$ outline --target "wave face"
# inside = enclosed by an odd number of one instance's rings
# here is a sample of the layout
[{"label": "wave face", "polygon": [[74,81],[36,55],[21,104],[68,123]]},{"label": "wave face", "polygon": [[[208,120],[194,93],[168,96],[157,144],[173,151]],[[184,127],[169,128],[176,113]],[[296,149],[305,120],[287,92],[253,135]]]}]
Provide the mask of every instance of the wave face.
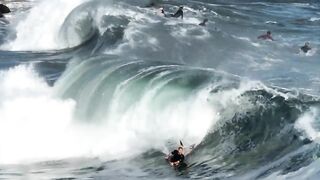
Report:
[{"label": "wave face", "polygon": [[[7,4],[14,12],[0,21],[0,178],[9,179],[31,178],[36,179],[209,179],[319,179],[319,153],[320,112],[318,59],[320,7],[318,1],[242,1],[198,0],[194,1],[102,0],[42,0],[38,1],[11,1]],[[189,167],[183,171],[175,171],[164,161],[164,156],[178,146],[179,139],[183,141],[186,147],[196,144],[195,149],[185,157]],[[174,13],[180,5],[184,6],[184,20],[165,17],[159,12],[159,6],[164,7],[166,13]],[[275,42],[259,41],[256,37],[267,30],[272,30]],[[313,49],[306,54],[298,51],[305,41],[310,41]],[[209,19],[208,25],[204,27],[197,25],[205,18]]]},{"label": "wave face", "polygon": [[[132,132],[137,139],[131,137],[130,141],[136,145],[147,141],[145,149],[157,149],[167,153],[168,142],[177,141],[176,137],[182,137],[186,142],[199,144],[196,149],[190,156],[189,162],[193,164],[191,176],[195,178],[212,177],[224,178],[245,174],[243,178],[264,178],[279,171],[286,174],[292,172],[312,162],[319,151],[318,145],[312,143],[318,138],[311,124],[316,123],[319,100],[313,97],[304,95],[298,95],[279,89],[270,89],[259,83],[247,82],[241,82],[238,78],[210,70],[196,69],[179,65],[165,64],[157,62],[114,60],[114,57],[95,57],[77,65],[71,71],[67,71],[57,84],[57,95],[66,99],[76,99],[79,118],[86,121],[97,122],[111,126],[115,129],[121,125],[116,131],[121,133],[116,135],[120,140],[123,133]],[[251,172],[255,167],[260,167],[259,171]],[[155,157],[148,157],[144,160],[152,159]]]},{"label": "wave face", "polygon": [[[273,85],[288,88],[297,88],[301,91],[311,94],[320,94],[317,87],[319,74],[315,63],[319,57],[318,48],[319,22],[318,3],[273,3],[263,2],[221,3],[217,1],[210,2],[198,1],[192,1],[184,3],[186,7],[184,20],[167,18],[160,15],[157,8],[143,8],[149,3],[145,1],[113,1],[91,0],[55,1],[43,0],[37,4],[23,17],[15,19],[12,29],[2,46],[3,50],[24,51],[63,51],[81,47],[81,55],[110,54],[137,59],[177,63],[200,67],[217,68],[231,73],[264,81]],[[272,30],[276,43],[262,42],[255,38],[267,30]],[[168,14],[174,13],[181,2],[177,1],[161,3]],[[299,47],[309,40],[314,48],[306,54],[299,52]],[[209,25],[204,28],[197,25],[205,18],[209,18]],[[46,12],[51,12],[50,17],[38,15]]]}]

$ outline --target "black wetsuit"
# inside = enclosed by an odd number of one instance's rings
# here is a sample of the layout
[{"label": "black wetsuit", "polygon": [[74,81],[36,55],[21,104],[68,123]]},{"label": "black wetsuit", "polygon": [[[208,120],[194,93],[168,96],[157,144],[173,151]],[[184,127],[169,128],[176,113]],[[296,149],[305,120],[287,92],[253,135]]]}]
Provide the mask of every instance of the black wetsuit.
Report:
[{"label": "black wetsuit", "polygon": [[179,18],[180,16],[183,20],[183,10],[181,9],[179,9],[175,14],[171,14],[171,17]]},{"label": "black wetsuit", "polygon": [[306,53],[310,50],[312,49],[308,46],[306,45],[304,46],[302,46],[301,49],[304,53]]},{"label": "black wetsuit", "polygon": [[179,154],[178,151],[179,150],[173,150],[175,151],[171,152],[172,156],[171,154],[170,162],[174,163],[179,161],[181,164],[184,160],[184,155],[183,154]]},{"label": "black wetsuit", "polygon": [[202,22],[198,25],[202,26],[206,26],[206,22]]}]

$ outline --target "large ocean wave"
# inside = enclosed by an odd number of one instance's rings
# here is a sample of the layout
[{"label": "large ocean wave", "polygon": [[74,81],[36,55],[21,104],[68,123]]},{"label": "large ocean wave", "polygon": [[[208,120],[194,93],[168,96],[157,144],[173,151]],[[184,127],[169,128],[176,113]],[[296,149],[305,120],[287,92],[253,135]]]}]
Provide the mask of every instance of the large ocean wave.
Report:
[{"label": "large ocean wave", "polygon": [[[147,8],[149,1],[75,0],[61,1],[42,0],[33,3],[30,10],[28,5],[22,14],[0,21],[1,62],[0,81],[0,175],[12,164],[41,167],[53,163],[53,169],[60,169],[59,162],[69,164],[73,168],[78,160],[87,165],[94,161],[91,166],[68,171],[68,175],[84,179],[83,174],[103,171],[102,178],[118,178],[147,179],[176,178],[162,157],[175,147],[181,139],[187,147],[196,143],[196,148],[187,156],[188,172],[180,177],[199,179],[286,179],[317,178],[319,170],[319,100],[317,63],[319,39],[313,39],[314,50],[306,55],[298,52],[299,44],[318,34],[319,4],[312,2],[260,2],[250,1],[229,3],[217,1],[165,1]],[[185,15],[184,20],[164,17],[158,12],[161,4],[167,13],[173,13],[180,5],[184,5]],[[260,42],[255,37],[268,29],[274,31],[276,42]],[[205,18],[210,19],[207,27],[197,26]],[[48,162],[43,166],[37,162]]]}]

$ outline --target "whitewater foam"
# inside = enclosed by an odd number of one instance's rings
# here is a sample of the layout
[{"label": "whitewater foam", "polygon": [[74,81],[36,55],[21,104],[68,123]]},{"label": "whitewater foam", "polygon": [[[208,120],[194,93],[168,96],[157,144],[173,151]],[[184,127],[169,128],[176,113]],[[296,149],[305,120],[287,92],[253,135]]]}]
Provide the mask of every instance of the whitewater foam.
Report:
[{"label": "whitewater foam", "polygon": [[[62,0],[54,0],[56,1],[48,0],[42,0],[32,8],[25,18],[18,23],[16,27],[16,39],[15,39],[7,44],[2,46],[2,48],[8,50],[17,51],[36,50],[34,51],[47,50],[62,49],[61,44],[58,39],[59,31],[64,21],[70,12],[76,7],[87,0],[70,0],[66,1]],[[45,13],[46,15],[49,11],[50,16],[44,16]]]},{"label": "whitewater foam", "polygon": [[[210,88],[204,87],[194,92],[194,94],[184,98],[178,98],[183,94],[184,89],[177,87],[172,87],[167,84],[177,79],[181,78],[182,75],[167,79],[174,71],[170,70],[178,66],[156,66],[152,68],[143,69],[136,72],[128,72],[128,74],[137,73],[127,79],[119,80],[114,75],[130,66],[136,66],[142,63],[141,61],[119,64],[105,64],[93,63],[94,59],[75,67],[70,68],[60,80],[57,84],[58,89],[58,93],[65,97],[71,97],[76,100],[78,104],[78,108],[83,112],[82,117],[87,117],[92,122],[100,122],[100,126],[108,127],[110,134],[117,137],[117,141],[131,149],[145,150],[151,148],[160,149],[165,152],[163,148],[168,140],[173,140],[177,142],[182,139],[189,143],[200,143],[212,126],[218,121],[219,117],[216,110],[207,100],[210,95]],[[142,95],[135,94],[136,90],[141,88],[140,80],[145,78],[156,72],[158,76],[147,82],[148,85],[141,90],[145,91]],[[94,75],[85,73],[89,67],[98,73]],[[107,81],[113,79],[119,81],[115,86],[113,91],[113,81]],[[179,97],[167,99],[175,94]],[[80,88],[83,84],[89,84],[84,88]],[[161,72],[161,70],[168,68],[167,71]],[[136,96],[140,98],[132,100]],[[115,146],[113,149],[119,152]],[[76,75],[81,73],[82,76]],[[98,62],[102,60],[97,59]]]},{"label": "whitewater foam", "polygon": [[76,103],[72,99],[62,100],[54,96],[54,88],[48,86],[44,80],[38,76],[32,67],[19,66],[5,72],[1,72],[0,79],[1,94],[0,115],[0,164],[22,164],[40,161],[53,160],[77,157],[93,157],[100,156],[104,154],[106,159],[112,159],[129,155],[128,150],[136,152],[130,148],[134,146],[129,147],[132,132],[127,132],[124,128],[119,135],[114,129],[116,127],[107,127],[100,124],[83,124],[78,122],[74,117],[74,110]]},{"label": "whitewater foam", "polygon": [[60,158],[67,154],[71,155],[76,154],[73,150],[66,148],[68,143],[72,143],[66,134],[68,134],[67,130],[72,120],[72,113],[74,106],[74,102],[70,101],[62,101],[51,97],[52,93],[51,89],[44,80],[38,77],[31,67],[20,66],[1,73],[0,78],[0,100],[1,98],[0,108],[0,163],[17,163],[24,160],[28,160],[54,158]]},{"label": "whitewater foam", "polygon": [[317,123],[319,115],[318,109],[314,107],[309,111],[305,113],[299,118],[295,124],[295,127],[300,130],[304,132],[311,140],[314,140],[319,141],[320,135],[319,129],[318,131],[315,127],[315,126]]},{"label": "whitewater foam", "polygon": [[185,100],[171,102],[161,109],[151,109],[150,105],[159,88],[165,84],[154,87],[155,89],[150,89],[146,95],[137,103],[126,111],[120,111],[116,103],[121,102],[121,95],[116,93],[113,98],[112,109],[112,113],[106,114],[103,122],[86,122],[78,121],[74,115],[77,101],[69,99],[63,100],[56,96],[55,91],[55,87],[49,87],[43,79],[39,77],[32,67],[19,66],[1,73],[0,80],[1,93],[0,116],[0,164],[23,163],[28,163],[38,161],[52,160],[76,157],[94,157],[98,156],[107,159],[122,158],[154,148],[166,152],[166,143],[169,139],[177,141],[182,139],[189,143],[199,143],[219,118],[214,108],[208,103],[207,99],[210,94],[210,90],[206,88]]}]

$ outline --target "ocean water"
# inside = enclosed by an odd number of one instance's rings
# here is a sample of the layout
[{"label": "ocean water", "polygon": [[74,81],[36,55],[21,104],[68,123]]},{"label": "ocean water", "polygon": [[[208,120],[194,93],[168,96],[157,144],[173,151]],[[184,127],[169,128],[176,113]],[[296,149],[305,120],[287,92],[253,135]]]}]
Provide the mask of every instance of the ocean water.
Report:
[{"label": "ocean water", "polygon": [[[0,179],[242,179],[280,179],[319,179],[320,175],[320,49],[320,1],[276,0],[229,0],[170,0],[157,1],[155,7],[145,7],[151,2],[146,0],[7,0],[1,2],[9,6],[13,11],[0,20]],[[179,145],[180,139],[187,147],[196,143],[195,149],[185,157],[189,168],[177,172],[164,161],[164,156]],[[184,6],[184,19],[162,16],[158,8],[163,7],[167,14],[174,13],[180,6]],[[263,41],[256,38],[270,29],[275,41]],[[299,50],[307,41],[313,49],[306,54]],[[204,27],[198,25],[206,17],[210,22]]]}]

